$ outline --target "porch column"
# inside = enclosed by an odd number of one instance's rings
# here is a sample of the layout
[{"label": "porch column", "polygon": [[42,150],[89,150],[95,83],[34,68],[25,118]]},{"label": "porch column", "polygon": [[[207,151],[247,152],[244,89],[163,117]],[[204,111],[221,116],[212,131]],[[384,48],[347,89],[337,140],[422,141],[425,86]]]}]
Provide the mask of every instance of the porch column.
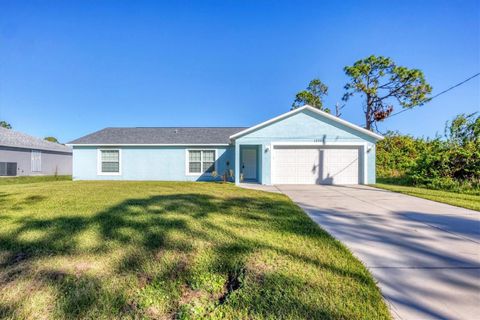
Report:
[{"label": "porch column", "polygon": [[240,182],[240,146],[235,140],[235,170],[234,174],[235,179],[235,183],[237,186]]}]

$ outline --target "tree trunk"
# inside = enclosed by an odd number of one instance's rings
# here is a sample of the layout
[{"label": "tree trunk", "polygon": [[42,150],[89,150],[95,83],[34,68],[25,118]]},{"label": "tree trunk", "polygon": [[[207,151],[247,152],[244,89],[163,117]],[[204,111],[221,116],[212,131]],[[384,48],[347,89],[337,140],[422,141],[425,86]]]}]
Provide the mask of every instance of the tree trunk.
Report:
[{"label": "tree trunk", "polygon": [[365,115],[366,117],[366,128],[367,130],[371,130],[372,119],[371,111],[372,113],[372,99],[370,95],[367,95],[367,103]]}]

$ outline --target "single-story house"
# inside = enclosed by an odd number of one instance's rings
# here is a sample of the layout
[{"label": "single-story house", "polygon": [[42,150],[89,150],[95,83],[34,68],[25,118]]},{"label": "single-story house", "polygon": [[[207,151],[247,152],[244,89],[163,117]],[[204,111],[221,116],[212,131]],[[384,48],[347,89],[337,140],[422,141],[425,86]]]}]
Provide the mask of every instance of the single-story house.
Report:
[{"label": "single-story house", "polygon": [[73,179],[78,180],[146,180],[193,181],[218,179],[226,172],[232,172],[235,183],[252,182],[269,185],[274,184],[368,184],[375,183],[375,144],[382,136],[310,106],[304,106],[249,128],[213,127],[178,128],[168,127],[106,128],[75,140],[69,143],[73,148]]},{"label": "single-story house", "polygon": [[11,129],[0,128],[0,176],[21,176],[44,175],[72,175],[72,149],[64,145],[43,140]]}]

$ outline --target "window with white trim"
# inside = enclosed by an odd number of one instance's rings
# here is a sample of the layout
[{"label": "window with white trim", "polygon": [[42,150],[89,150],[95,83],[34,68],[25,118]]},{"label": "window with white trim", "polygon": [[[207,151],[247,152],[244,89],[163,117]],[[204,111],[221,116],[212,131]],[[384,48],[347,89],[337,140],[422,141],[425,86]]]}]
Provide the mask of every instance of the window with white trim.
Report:
[{"label": "window with white trim", "polygon": [[100,166],[101,173],[119,173],[120,171],[120,161],[119,150],[116,150],[113,149],[109,150],[100,150],[100,158],[101,156],[100,163],[101,161]]},{"label": "window with white trim", "polygon": [[210,173],[215,171],[215,150],[188,150],[188,174],[197,174]]},{"label": "window with white trim", "polygon": [[34,172],[40,172],[42,171],[41,167],[41,151],[36,150],[32,150],[31,153],[31,171]]}]

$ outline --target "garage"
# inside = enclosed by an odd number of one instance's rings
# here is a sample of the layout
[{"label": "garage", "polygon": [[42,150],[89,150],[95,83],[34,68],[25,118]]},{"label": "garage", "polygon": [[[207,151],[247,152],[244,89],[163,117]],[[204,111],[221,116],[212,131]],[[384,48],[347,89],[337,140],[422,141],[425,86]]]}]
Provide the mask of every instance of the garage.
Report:
[{"label": "garage", "polygon": [[273,150],[272,175],[273,184],[357,184],[361,183],[361,161],[362,147],[357,146],[275,146]]},{"label": "garage", "polygon": [[[235,146],[235,183],[256,183],[268,185],[277,184],[308,184],[343,185],[374,184],[376,180],[375,164],[376,160],[376,142],[384,138],[378,134],[318,109],[307,105],[290,111],[230,136],[230,140]],[[244,156],[247,149],[256,151]],[[256,172],[253,178],[249,172]]]}]

